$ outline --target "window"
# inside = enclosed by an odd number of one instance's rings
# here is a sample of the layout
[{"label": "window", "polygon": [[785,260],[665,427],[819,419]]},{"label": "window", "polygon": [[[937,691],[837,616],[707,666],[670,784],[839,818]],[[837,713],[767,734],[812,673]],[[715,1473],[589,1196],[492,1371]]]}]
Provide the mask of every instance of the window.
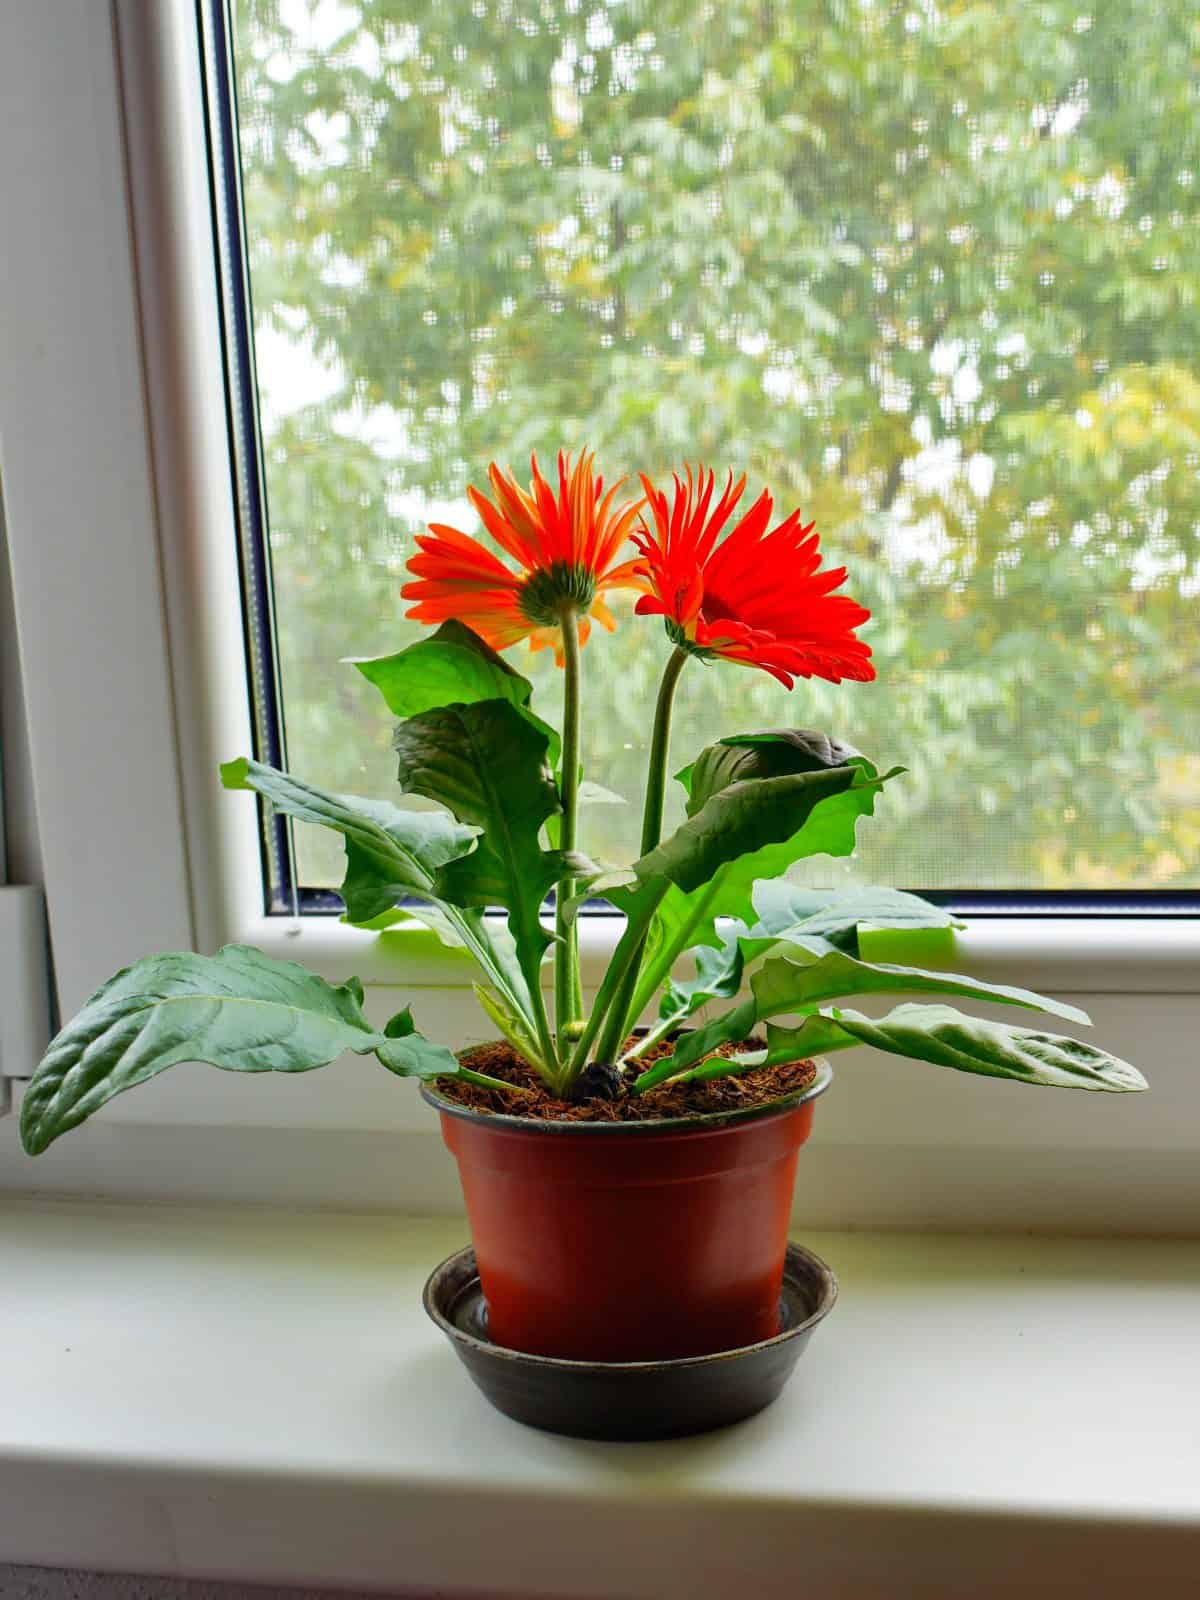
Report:
[{"label": "window", "polygon": [[[215,146],[245,227],[226,265],[231,347],[260,436],[248,515],[264,517],[262,566],[252,539],[247,567],[264,633],[255,651],[261,740],[300,773],[337,790],[386,793],[392,778],[388,718],[338,658],[393,650],[417,635],[398,593],[415,535],[430,516],[478,529],[463,490],[487,465],[589,441],[616,472],[642,463],[660,477],[690,458],[739,468],[815,518],[831,560],[850,567],[849,590],[873,608],[877,686],[800,684],[790,699],[764,676],[719,665],[684,678],[674,746],[680,765],[716,732],[792,722],[830,728],[910,776],[890,789],[854,860],[819,870],[1035,910],[1046,890],[1099,910],[1185,908],[1200,893],[1200,634],[1200,448],[1196,436],[1200,110],[1188,74],[1196,20],[1186,3],[939,8],[588,1],[239,0],[209,17],[231,52],[216,51]],[[655,624],[630,625],[627,606],[617,636],[589,646],[604,668],[587,713],[589,771],[617,794],[636,795],[648,706],[666,646]],[[338,840],[307,828],[275,841],[278,902],[340,880]],[[636,807],[609,803],[589,810],[586,847],[608,860],[635,854]],[[524,657],[545,708],[559,690],[552,662]]]},{"label": "window", "polygon": [[[293,233],[293,217],[279,220],[284,241],[275,269],[220,229],[214,250],[212,170],[232,192],[236,219],[241,185],[249,217],[270,191],[254,192],[254,156],[224,163],[209,161],[213,91],[236,85],[247,139],[271,125],[259,95],[337,91],[354,110],[360,102],[345,92],[353,39],[378,14],[318,5],[300,12],[282,0],[278,27],[313,58],[288,79],[285,63],[258,60],[254,40],[270,39],[272,10],[240,13],[236,69],[216,72],[213,23],[224,14],[187,6],[146,7],[141,0],[46,0],[36,7],[0,8],[0,200],[22,222],[0,250],[0,448],[15,627],[2,636],[10,785],[9,845],[21,837],[22,880],[45,888],[54,983],[64,1013],[112,972],[154,948],[213,948],[231,938],[259,944],[339,979],[356,972],[368,984],[368,1009],[385,1017],[409,1001],[428,1032],[455,1044],[480,1037],[488,1025],[462,989],[470,967],[420,933],[365,934],[328,916],[265,915],[254,802],[222,793],[215,777],[218,762],[262,739],[267,693],[251,711],[239,587],[239,518],[245,535],[257,448],[231,456],[231,431],[258,426],[256,384],[246,411],[227,407],[227,373],[238,376],[234,311],[248,261],[258,345],[247,337],[242,356],[256,361],[267,403],[265,459],[272,472],[286,469],[298,504],[290,509],[285,490],[266,477],[276,628],[260,631],[259,682],[275,681],[275,634],[279,635],[280,728],[287,736],[286,759],[318,781],[384,793],[392,780],[387,725],[337,656],[386,648],[406,637],[396,590],[419,507],[454,501],[490,450],[519,457],[529,444],[545,444],[524,424],[509,437],[498,403],[448,419],[444,399],[422,407],[429,461],[394,454],[395,435],[361,437],[380,405],[368,390],[358,396],[346,352],[300,325],[262,333],[274,302],[287,303],[298,255],[315,255],[321,243]],[[869,365],[858,381],[863,415],[846,430],[858,449],[877,437],[872,430],[895,427],[904,452],[890,521],[814,505],[829,547],[854,566],[854,588],[869,594],[879,616],[875,644],[887,671],[880,685],[787,696],[766,687],[757,709],[752,676],[731,668],[699,672],[687,720],[679,728],[679,765],[714,727],[745,719],[836,724],[885,760],[894,749],[913,767],[904,802],[929,824],[920,837],[955,842],[954,862],[977,859],[946,819],[978,792],[971,762],[988,751],[1034,753],[1019,778],[1011,778],[1040,809],[1045,795],[1066,791],[1072,762],[1100,750],[1116,775],[1090,774],[1104,788],[1090,825],[1092,853],[1109,850],[1122,876],[1091,892],[1165,897],[1161,908],[1186,911],[1196,887],[1195,839],[1185,831],[1195,723],[1195,628],[1179,625],[1193,566],[1174,573],[1139,567],[1141,588],[1130,575],[1142,528],[1182,548],[1188,527],[1187,373],[1138,413],[1115,390],[1099,409],[1091,436],[1125,418],[1114,446],[1126,468],[1139,457],[1137,415],[1147,430],[1167,430],[1166,444],[1144,443],[1144,459],[1172,464],[1164,480],[1087,481],[1124,522],[1096,552],[1114,571],[1096,574],[1093,607],[1121,620],[1120,638],[1145,640],[1143,656],[1119,655],[1108,678],[1089,657],[1105,719],[1120,700],[1120,764],[1109,746],[1085,745],[1067,690],[1050,696],[1028,629],[1021,633],[1028,683],[1001,650],[1000,622],[1014,620],[993,592],[994,571],[1007,571],[983,536],[995,543],[994,486],[1003,480],[1001,453],[971,533],[953,486],[926,492],[917,470],[927,446],[910,437],[913,417],[878,404]],[[1195,1224],[1196,1081],[1193,1068],[1198,1010],[1195,915],[1113,917],[1128,901],[1097,901],[1093,917],[976,916],[961,939],[960,963],[985,977],[1050,989],[1091,1009],[1107,1046],[1144,1065],[1155,1089],[1122,1118],[1074,1098],[1009,1094],[989,1086],[901,1072],[868,1052],[840,1075],[811,1151],[806,1205],[824,1222],[987,1221],[997,1205],[1016,1223],[1177,1229]],[[288,1082],[193,1069],[167,1073],[137,1094],[113,1102],[92,1137],[58,1147],[32,1165],[16,1149],[11,1119],[0,1119],[0,1187],[454,1207],[453,1182],[415,1096],[369,1063],[347,1062]],[[805,500],[809,492],[868,500],[866,460],[850,453],[844,479],[809,442],[826,413],[769,393],[762,380],[778,363],[737,349],[738,393],[757,422],[735,427],[714,402],[698,447],[711,458],[743,441],[748,467]],[[1152,202],[1124,211],[1132,234],[1103,232],[1104,263],[1115,300],[1095,288],[1096,328],[1125,329],[1126,365],[1146,372],[1196,348],[1188,322],[1191,258],[1182,250],[1165,277],[1152,266],[1144,283],[1115,275],[1137,254],[1137,220]],[[663,461],[681,458],[694,443],[672,410],[704,374],[707,356],[664,345],[655,358],[635,347],[622,356],[635,367],[679,375],[679,394],[627,385],[601,392],[595,440],[614,461],[623,459],[620,430],[642,428]],[[1141,85],[1159,63],[1165,114],[1161,147],[1147,134],[1129,173],[1147,172],[1154,149],[1166,164],[1155,195],[1188,170],[1191,104],[1170,31],[1176,12],[1140,17],[1123,57],[1123,83]],[[893,555],[906,495],[924,495],[928,515],[948,504],[962,588]],[[944,857],[943,872],[905,855],[904,812],[879,818],[888,829],[863,871],[958,890]],[[559,35],[524,31],[534,8],[503,14],[521,48],[549,52],[551,68],[570,36],[587,43],[588,14],[565,11]],[[279,374],[334,372],[344,386],[321,410],[288,409]],[[693,12],[658,7],[646,30],[666,62],[694,47]],[[700,87],[752,81],[762,56],[733,33]],[[1166,887],[1151,888],[1151,873],[1111,816],[1136,816],[1146,862],[1169,837],[1183,865]],[[575,357],[554,402],[570,439],[583,437],[582,421],[570,407],[577,387],[600,384],[601,366]],[[531,277],[525,323],[545,343],[546,329],[571,325],[547,297],[551,257]],[[943,663],[904,666],[900,629],[924,649],[947,648],[950,625],[968,601],[986,600],[954,636]],[[1079,166],[1087,152],[1062,121],[1035,146],[1049,165]],[[596,655],[624,670],[635,637],[646,652],[659,648],[653,625],[595,642]],[[915,386],[917,376],[936,394],[944,375],[925,354],[887,346]],[[596,848],[621,849],[622,808],[597,808],[589,820]],[[335,605],[305,613],[303,579],[349,578]],[[834,347],[831,332],[795,321],[796,363]],[[1029,462],[1057,412],[1029,425],[1031,442],[1003,431],[1007,454]],[[334,879],[334,859],[301,855],[299,883],[319,891]],[[396,40],[410,21],[433,27],[444,9],[406,5],[379,38]],[[586,918],[585,983],[589,953],[602,956],[615,935],[614,918]],[[517,323],[504,321],[513,396],[527,394]],[[768,316],[772,303],[746,286],[725,295],[730,314]],[[897,88],[884,53],[883,88],[850,104],[856,118],[884,117],[884,92]],[[1008,892],[1031,899],[1036,886],[1055,881],[1011,866]],[[463,44],[480,54],[478,18],[465,5],[454,13]],[[941,64],[967,73],[984,46],[973,35]],[[632,742],[594,709],[604,757]],[[682,205],[692,188],[686,145],[669,170]],[[329,269],[327,326],[335,331],[344,269]],[[1003,664],[1012,699],[988,706],[984,690]],[[1110,101],[1079,121],[1115,138]],[[1050,484],[1055,495],[1083,493],[1077,465]],[[571,210],[578,166],[553,155]],[[968,461],[977,452],[966,418],[938,424],[963,440]],[[1091,42],[1072,22],[1056,36],[1066,54]],[[657,211],[644,224],[647,249],[674,225]],[[1013,706],[1043,718],[1035,733],[1013,732]],[[402,328],[446,342],[446,328],[407,317]],[[431,80],[418,79],[419,102],[440,129]],[[1151,84],[1124,106],[1131,117],[1150,117]],[[1045,307],[1028,324],[1049,364]],[[815,303],[848,316],[825,278]],[[361,604],[362,621],[336,635],[340,612]],[[1036,74],[1030,52],[1017,65],[1014,91]],[[1034,28],[1025,8],[1003,8],[1014,27]],[[647,406],[640,424],[621,413],[619,401]],[[1035,836],[1030,818],[1018,818],[1030,838],[1059,837],[1050,823]],[[530,160],[528,184],[545,186],[547,169]],[[339,16],[352,34],[342,43],[326,35]],[[305,460],[327,462],[326,477],[303,476]],[[606,15],[618,41],[626,24],[616,6]],[[897,52],[917,46],[892,20]],[[852,40],[872,38],[864,6]],[[845,283],[866,293],[847,253]],[[998,162],[987,181],[1001,187],[1012,178]],[[270,397],[272,349],[293,366],[278,368]],[[330,202],[347,176],[326,172]],[[1188,218],[1188,191],[1179,185],[1178,216]],[[414,383],[432,357],[400,374]],[[838,182],[825,174],[827,214]],[[1014,1154],[1019,1155],[1020,1195],[1013,1193]],[[976,8],[972,28],[998,8]],[[271,586],[258,587],[258,620]],[[633,284],[627,285],[626,316],[633,316]]]}]

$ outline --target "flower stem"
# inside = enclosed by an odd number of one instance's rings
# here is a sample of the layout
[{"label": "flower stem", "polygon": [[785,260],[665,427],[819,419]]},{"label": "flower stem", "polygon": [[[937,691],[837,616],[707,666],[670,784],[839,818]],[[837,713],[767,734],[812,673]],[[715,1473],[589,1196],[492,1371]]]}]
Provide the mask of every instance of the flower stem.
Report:
[{"label": "flower stem", "polygon": [[[580,765],[581,670],[577,612],[574,607],[564,609],[561,625],[564,667],[564,695],[560,785],[561,812],[559,845],[565,853],[576,850],[577,841]],[[558,881],[556,892],[555,1006],[558,1053],[561,1061],[569,1059],[570,1037],[566,1030],[581,1017],[582,1005],[576,920],[567,918],[565,907],[575,888],[574,879],[568,875]]]},{"label": "flower stem", "polygon": [[640,852],[644,855],[656,847],[660,840],[664,807],[673,701],[680,674],[689,657],[688,652],[677,646],[668,660],[659,688],[649,758]]},{"label": "flower stem", "polygon": [[[571,1081],[587,1066],[592,1045],[604,1019],[610,1012],[610,1005],[627,978],[631,966],[636,973],[636,963],[643,945],[646,931],[669,886],[665,879],[643,886],[640,903],[633,903],[625,930],[619,941],[601,983],[592,1012],[588,1018],[570,1064]],[[598,1055],[597,1060],[611,1059]]]},{"label": "flower stem", "polygon": [[[677,645],[667,662],[659,688],[649,756],[640,854],[645,855],[657,846],[661,836],[667,774],[673,701],[680,675],[688,659],[688,652]],[[630,1016],[630,1003],[637,988],[644,941],[643,937],[627,966],[607,1013],[595,1058],[602,1062],[616,1061],[629,1026],[637,1019]]]}]

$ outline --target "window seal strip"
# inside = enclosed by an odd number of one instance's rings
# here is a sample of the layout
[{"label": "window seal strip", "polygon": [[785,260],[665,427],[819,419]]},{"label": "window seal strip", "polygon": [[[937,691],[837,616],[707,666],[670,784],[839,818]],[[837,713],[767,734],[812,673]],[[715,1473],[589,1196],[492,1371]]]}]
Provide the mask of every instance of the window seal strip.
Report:
[{"label": "window seal strip", "polygon": [[[233,495],[241,583],[246,676],[256,760],[286,770],[287,760],[283,694],[276,647],[276,609],[268,540],[269,513],[257,399],[252,290],[249,278],[245,218],[237,134],[238,116],[228,0],[196,0],[214,251],[217,275],[227,431],[235,478]],[[260,846],[265,914],[294,916],[304,912],[304,896],[296,880],[294,843],[290,821],[259,800]]]}]

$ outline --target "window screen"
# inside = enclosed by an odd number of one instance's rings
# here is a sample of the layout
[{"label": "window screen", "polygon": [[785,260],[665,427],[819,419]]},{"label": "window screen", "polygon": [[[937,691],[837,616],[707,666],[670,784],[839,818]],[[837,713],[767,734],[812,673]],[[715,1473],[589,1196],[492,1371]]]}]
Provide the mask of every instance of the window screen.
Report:
[{"label": "window screen", "polygon": [[[1193,68],[1200,32],[1192,0],[936,4],[929,0],[719,0],[242,0],[208,17],[215,174],[225,196],[227,333],[241,363],[243,512],[259,525],[247,581],[268,641],[252,654],[264,751],[324,787],[385,795],[393,781],[389,722],[371,688],[339,658],[393,651],[418,635],[399,593],[415,536],[431,517],[479,532],[464,492],[494,458],[522,470],[531,453],[592,444],[609,476],[642,467],[661,478],[689,460],[735,469],[817,522],[828,562],[849,566],[848,591],[871,608],[877,684],[800,683],[790,696],[764,675],[719,662],[684,675],[673,747],[678,767],[720,732],[796,725],[826,728],[908,775],[888,788],[853,860],[820,866],[825,880],[867,879],[1005,903],[1064,891],[1098,905],[1173,904],[1200,887],[1200,374],[1200,102]],[[640,772],[666,637],[625,605],[616,635],[592,638],[585,714],[587,774],[626,800],[587,808],[583,847],[617,862],[636,855]],[[295,889],[318,890],[341,878],[338,841],[304,829],[272,846]],[[552,660],[513,652],[549,715],[560,691]]]}]

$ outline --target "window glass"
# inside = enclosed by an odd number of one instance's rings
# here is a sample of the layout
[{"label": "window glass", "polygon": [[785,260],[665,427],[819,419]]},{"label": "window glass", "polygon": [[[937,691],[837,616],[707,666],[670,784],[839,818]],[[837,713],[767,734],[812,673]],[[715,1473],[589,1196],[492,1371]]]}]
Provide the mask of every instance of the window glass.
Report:
[{"label": "window glass", "polygon": [[[872,608],[878,684],[799,684],[790,697],[766,676],[721,662],[684,675],[674,748],[679,767],[716,734],[789,724],[825,727],[910,775],[890,786],[854,860],[822,871],[932,889],[1170,890],[1200,885],[1200,427],[1200,104],[1193,68],[1200,32],[1193,0],[937,4],[932,0],[712,0],[236,0],[234,58],[281,679],[290,766],[319,784],[385,794],[392,779],[389,720],[369,687],[338,658],[394,650],[417,635],[399,595],[415,535],[430,517],[479,531],[463,493],[493,458],[516,466],[588,442],[610,475],[642,467],[660,479],[688,459],[735,469],[817,522],[828,562],[850,567],[849,592]],[[585,721],[589,776],[636,800],[654,686],[668,647],[659,625],[624,606],[616,635],[593,634]],[[583,847],[610,861],[636,853],[637,805],[589,806]],[[297,841],[303,883],[339,881],[338,841],[304,828]],[[552,660],[513,651],[550,715],[559,686]]]}]

